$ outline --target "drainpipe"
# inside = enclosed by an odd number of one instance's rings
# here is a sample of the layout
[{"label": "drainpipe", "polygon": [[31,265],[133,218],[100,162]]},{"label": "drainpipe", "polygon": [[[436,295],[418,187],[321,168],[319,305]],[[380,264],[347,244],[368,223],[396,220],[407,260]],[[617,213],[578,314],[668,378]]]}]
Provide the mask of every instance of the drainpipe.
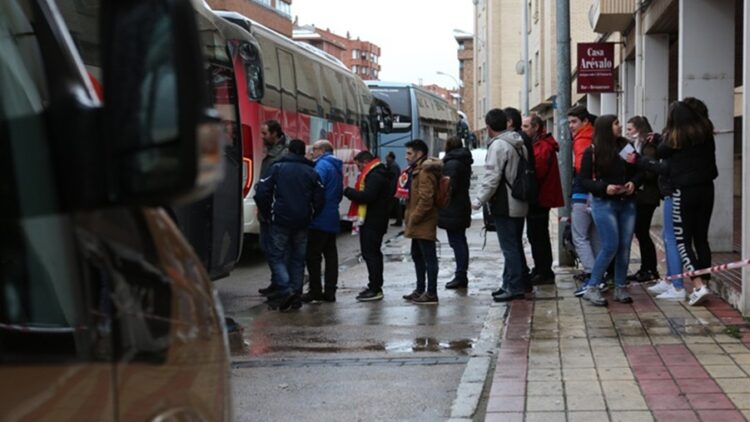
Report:
[{"label": "drainpipe", "polygon": [[555,121],[557,132],[557,138],[561,151],[559,155],[561,180],[565,202],[565,207],[558,210],[560,217],[567,217],[567,220],[561,220],[558,230],[558,252],[560,266],[570,266],[574,264],[572,257],[564,248],[563,237],[564,230],[569,221],[571,213],[571,206],[570,197],[571,193],[573,164],[572,159],[572,145],[570,132],[567,123],[567,115],[571,102],[571,51],[570,28],[570,5],[569,0],[556,0],[556,27],[557,49],[556,63],[557,79],[557,89],[555,115]]}]

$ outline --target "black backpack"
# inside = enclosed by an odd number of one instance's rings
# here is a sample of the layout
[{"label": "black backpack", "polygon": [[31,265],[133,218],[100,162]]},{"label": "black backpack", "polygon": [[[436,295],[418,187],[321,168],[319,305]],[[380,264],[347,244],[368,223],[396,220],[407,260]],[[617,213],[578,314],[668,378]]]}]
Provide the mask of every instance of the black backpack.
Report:
[{"label": "black backpack", "polygon": [[514,182],[511,185],[505,178],[505,183],[511,190],[511,196],[518,200],[529,203],[535,203],[538,198],[538,185],[536,180],[535,169],[531,166],[529,162],[517,148],[513,147],[519,157],[519,161]]}]

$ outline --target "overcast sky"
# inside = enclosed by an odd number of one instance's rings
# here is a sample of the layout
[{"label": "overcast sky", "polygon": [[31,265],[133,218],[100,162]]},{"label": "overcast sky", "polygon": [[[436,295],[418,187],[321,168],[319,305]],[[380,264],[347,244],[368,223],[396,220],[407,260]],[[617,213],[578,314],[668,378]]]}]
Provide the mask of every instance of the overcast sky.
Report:
[{"label": "overcast sky", "polygon": [[452,78],[435,74],[438,70],[458,78],[457,44],[452,30],[457,29],[473,33],[473,0],[315,0],[293,0],[292,5],[292,15],[299,17],[299,23],[303,25],[315,24],[319,28],[330,28],[333,32],[345,36],[348,30],[353,37],[372,42],[381,48],[380,63],[381,67],[380,80],[418,83],[421,77],[424,84],[434,83],[446,87],[456,86]]}]

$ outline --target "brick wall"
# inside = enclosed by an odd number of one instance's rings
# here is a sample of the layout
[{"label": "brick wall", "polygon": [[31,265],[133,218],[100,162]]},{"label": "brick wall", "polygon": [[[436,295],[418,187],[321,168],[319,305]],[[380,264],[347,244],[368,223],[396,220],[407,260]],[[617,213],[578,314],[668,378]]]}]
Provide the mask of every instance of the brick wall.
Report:
[{"label": "brick wall", "polygon": [[226,10],[235,11],[249,18],[286,36],[291,38],[293,25],[290,17],[281,14],[273,9],[266,7],[251,0],[208,0],[208,4],[215,10]]}]

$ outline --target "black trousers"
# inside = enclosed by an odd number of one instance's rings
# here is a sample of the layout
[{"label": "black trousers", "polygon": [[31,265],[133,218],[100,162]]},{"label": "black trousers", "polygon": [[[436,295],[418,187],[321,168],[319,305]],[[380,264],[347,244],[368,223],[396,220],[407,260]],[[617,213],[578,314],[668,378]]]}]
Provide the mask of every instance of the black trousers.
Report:
[{"label": "black trousers", "polygon": [[362,226],[359,232],[362,257],[366,264],[368,271],[369,282],[367,287],[372,290],[381,291],[383,286],[383,256],[381,248],[384,233]]},{"label": "black trousers", "polygon": [[[714,199],[714,187],[712,182],[702,185],[694,186],[675,190],[672,196],[673,200],[673,221],[676,241],[683,267],[687,271],[691,271],[711,267],[711,252],[708,240],[708,234]],[[711,279],[709,275],[700,276],[705,280]]]},{"label": "black trousers", "polygon": [[325,262],[325,291],[335,292],[337,286],[338,272],[338,257],[336,241],[336,234],[317,230],[309,230],[306,257],[306,262],[309,275],[309,290],[314,294],[319,294],[322,292],[321,285],[321,255]]},{"label": "black trousers", "polygon": [[534,272],[537,274],[548,275],[553,273],[552,268],[553,260],[549,230],[549,217],[550,209],[538,207],[530,205],[527,219],[527,236],[531,247],[532,255],[534,262]]},{"label": "black trousers", "polygon": [[402,224],[403,220],[403,209],[399,199],[395,198],[391,198],[391,202],[389,212],[389,216],[395,214],[396,221],[395,224]]},{"label": "black trousers", "polygon": [[641,264],[640,271],[649,271],[653,273],[657,273],[657,265],[656,250],[650,235],[650,230],[652,218],[657,205],[643,204],[637,204],[636,211],[636,216],[634,233],[638,241],[641,258]]}]

